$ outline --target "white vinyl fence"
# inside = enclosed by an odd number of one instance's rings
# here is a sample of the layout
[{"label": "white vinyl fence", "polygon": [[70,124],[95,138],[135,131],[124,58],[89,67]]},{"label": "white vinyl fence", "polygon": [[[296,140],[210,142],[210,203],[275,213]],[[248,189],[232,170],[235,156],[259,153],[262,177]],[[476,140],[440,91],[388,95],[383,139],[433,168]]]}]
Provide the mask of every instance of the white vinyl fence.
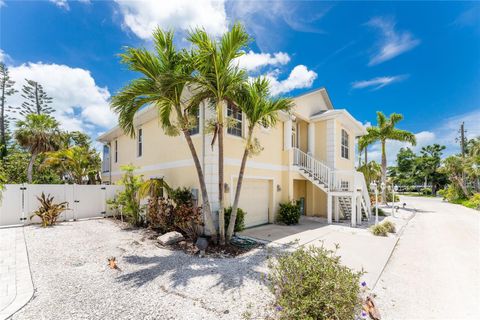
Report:
[{"label": "white vinyl fence", "polygon": [[2,192],[2,198],[0,204],[0,226],[21,225],[31,223],[39,223],[40,219],[36,216],[30,220],[30,216],[39,208],[40,204],[37,198],[43,193],[54,197],[53,203],[68,202],[68,210],[62,213],[57,221],[63,221],[89,218],[110,216],[111,214],[106,202],[114,197],[116,192],[122,189],[122,186],[112,185],[102,185],[36,184],[7,184]]}]

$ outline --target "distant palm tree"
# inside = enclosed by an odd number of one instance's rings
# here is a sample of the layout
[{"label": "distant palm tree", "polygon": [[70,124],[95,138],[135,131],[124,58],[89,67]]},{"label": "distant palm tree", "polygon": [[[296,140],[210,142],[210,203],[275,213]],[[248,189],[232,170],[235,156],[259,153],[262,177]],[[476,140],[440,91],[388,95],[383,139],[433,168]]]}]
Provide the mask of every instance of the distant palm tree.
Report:
[{"label": "distant palm tree", "polygon": [[167,135],[174,136],[182,133],[189,147],[197,173],[203,202],[202,208],[205,214],[205,225],[214,239],[217,234],[213,221],[204,175],[198,155],[192,140],[190,130],[196,123],[195,115],[198,110],[198,104],[185,101],[184,93],[187,89],[187,84],[193,71],[192,58],[191,54],[185,50],[177,51],[173,43],[174,32],[165,32],[157,28],[153,33],[155,54],[143,49],[127,48],[125,53],[121,54],[122,62],[128,66],[130,70],[140,72],[143,76],[133,80],[116,94],[112,99],[111,105],[113,110],[119,115],[119,126],[128,134],[135,136],[134,117],[137,111],[148,105],[154,105],[158,110],[161,125]]},{"label": "distant palm tree", "polygon": [[243,91],[237,95],[236,100],[240,109],[245,114],[248,121],[246,144],[243,155],[240,168],[230,220],[226,234],[227,240],[230,240],[233,234],[243,179],[248,156],[256,152],[258,148],[258,143],[253,142],[253,135],[255,128],[262,126],[265,128],[274,127],[277,122],[280,111],[288,112],[293,107],[293,100],[286,98],[270,98],[269,85],[269,81],[265,78],[258,78],[246,85]]},{"label": "distant palm tree", "polygon": [[14,136],[20,146],[26,149],[32,154],[28,165],[27,176],[28,183],[32,183],[32,177],[33,167],[36,157],[43,152],[54,151],[58,148],[61,142],[61,136],[59,128],[59,123],[51,116],[44,114],[28,114],[24,120],[17,121],[17,128],[14,134]]},{"label": "distant palm tree", "polygon": [[[379,141],[381,145],[381,161],[382,171],[381,180],[386,186],[387,170],[387,165],[386,144],[387,140],[392,140],[406,142],[416,145],[416,140],[415,135],[407,131],[395,128],[396,124],[403,119],[403,115],[395,113],[392,113],[388,118],[381,112],[377,112],[377,126],[372,126],[367,128],[367,135],[362,137],[362,147]],[[383,203],[386,203],[386,187],[382,191],[382,199]]]},{"label": "distant palm tree", "polygon": [[241,50],[248,44],[249,37],[243,26],[239,24],[235,24],[230,31],[225,33],[221,38],[217,40],[209,36],[204,29],[196,29],[190,33],[188,39],[195,46],[194,57],[194,66],[196,71],[193,75],[192,84],[195,88],[197,101],[202,101],[206,99],[211,100],[216,112],[216,119],[214,137],[218,137],[218,153],[219,207],[218,216],[219,226],[220,244],[225,245],[224,206],[224,138],[225,114],[225,104],[233,102],[234,97],[241,89],[247,78],[246,72],[235,63],[235,59],[245,53]]},{"label": "distant palm tree", "polygon": [[382,171],[381,166],[381,165],[374,161],[367,162],[369,163],[364,164],[357,169],[360,172],[362,172],[365,178],[367,185],[368,186],[369,186],[371,182],[380,180]]}]

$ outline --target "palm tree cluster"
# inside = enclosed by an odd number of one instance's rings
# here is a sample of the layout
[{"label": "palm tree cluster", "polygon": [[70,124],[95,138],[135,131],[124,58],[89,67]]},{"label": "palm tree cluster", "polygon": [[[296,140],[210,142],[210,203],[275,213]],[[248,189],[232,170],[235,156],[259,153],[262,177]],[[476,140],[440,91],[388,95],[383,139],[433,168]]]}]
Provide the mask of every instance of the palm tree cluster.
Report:
[{"label": "palm tree cluster", "polygon": [[[245,70],[241,69],[236,61],[247,49],[249,37],[242,25],[236,24],[220,38],[211,37],[204,29],[198,28],[191,31],[187,38],[191,45],[190,50],[176,48],[174,44],[174,32],[157,29],[153,32],[154,52],[141,48],[128,48],[119,56],[129,69],[142,75],[122,88],[112,99],[112,109],[119,115],[119,123],[125,132],[134,137],[134,117],[137,111],[148,105],[154,105],[158,110],[160,123],[166,134],[174,136],[182,134],[186,140],[193,159],[199,182],[205,219],[205,226],[214,239],[218,238],[222,246],[232,236],[246,162],[252,151],[254,128],[261,125],[266,127],[275,125],[278,111],[288,111],[292,104],[291,100],[282,98],[274,99],[270,98],[268,80],[260,79],[249,82]],[[237,184],[235,202],[227,233],[225,232],[224,217],[224,132],[229,123],[225,116],[225,107],[229,105],[245,114],[249,123],[245,150]],[[218,199],[219,207],[218,214],[219,228],[215,227],[204,176],[198,155],[190,135],[190,129],[196,125],[196,115],[202,103],[212,109],[215,115],[211,125],[213,133],[212,146],[217,142],[218,148]]]}]

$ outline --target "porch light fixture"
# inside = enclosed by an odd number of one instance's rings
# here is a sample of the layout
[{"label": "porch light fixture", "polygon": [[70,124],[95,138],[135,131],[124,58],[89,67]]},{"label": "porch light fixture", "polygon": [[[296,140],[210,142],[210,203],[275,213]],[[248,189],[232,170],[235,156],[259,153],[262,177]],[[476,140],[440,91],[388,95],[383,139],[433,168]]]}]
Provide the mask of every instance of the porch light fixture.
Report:
[{"label": "porch light fixture", "polygon": [[225,193],[229,193],[230,191],[230,189],[228,183],[225,182],[224,185],[224,191]]},{"label": "porch light fixture", "polygon": [[278,183],[276,187],[278,193],[279,192],[282,190],[280,185]]}]

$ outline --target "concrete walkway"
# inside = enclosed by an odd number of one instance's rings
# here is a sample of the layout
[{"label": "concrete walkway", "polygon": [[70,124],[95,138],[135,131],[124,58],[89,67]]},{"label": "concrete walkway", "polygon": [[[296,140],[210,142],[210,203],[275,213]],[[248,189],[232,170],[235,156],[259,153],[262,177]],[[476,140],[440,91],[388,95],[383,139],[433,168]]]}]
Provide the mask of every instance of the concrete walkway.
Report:
[{"label": "concrete walkway", "polygon": [[393,319],[397,320],[406,319],[479,319],[480,307],[480,212],[457,205],[447,203],[438,198],[402,197],[401,201],[406,203],[408,207],[417,208],[416,216],[409,222],[394,251],[374,291],[377,295],[377,303],[384,319]]},{"label": "concrete walkway", "polygon": [[[396,236],[382,237],[373,236],[369,230],[365,227],[361,228],[351,228],[345,225],[334,224],[329,226],[324,219],[304,217],[302,217],[300,224],[292,226],[286,226],[271,224],[245,230],[241,235],[263,240],[270,242],[268,246],[275,247],[281,247],[296,248],[303,245],[325,246],[325,248],[334,250],[338,244],[336,254],[341,257],[341,262],[354,270],[367,272],[363,275],[362,280],[366,281],[369,287],[374,287],[392,252],[398,239]],[[409,217],[405,217],[399,220],[406,221]]]},{"label": "concrete walkway", "polygon": [[30,272],[27,251],[24,238],[23,227],[17,227],[15,228],[0,228],[0,320],[6,319],[25,305],[32,297],[34,290]]}]

